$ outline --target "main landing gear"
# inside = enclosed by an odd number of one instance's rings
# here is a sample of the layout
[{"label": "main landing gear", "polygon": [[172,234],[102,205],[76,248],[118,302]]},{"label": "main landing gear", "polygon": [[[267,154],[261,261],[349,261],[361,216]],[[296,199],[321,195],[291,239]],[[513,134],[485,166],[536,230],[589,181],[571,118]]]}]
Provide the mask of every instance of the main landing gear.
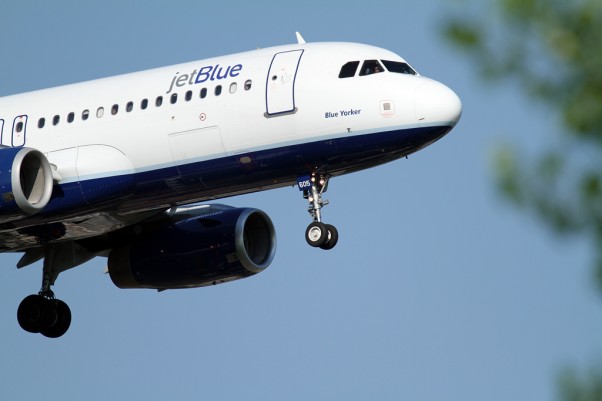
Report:
[{"label": "main landing gear", "polygon": [[45,336],[51,338],[56,338],[65,334],[69,327],[71,322],[71,313],[69,308],[65,302],[54,298],[52,291],[45,293],[41,292],[36,295],[29,295],[20,303],[17,313],[17,318],[20,325],[23,330],[33,333],[40,333]]},{"label": "main landing gear", "polygon": [[56,338],[61,336],[67,332],[71,322],[71,312],[66,303],[54,297],[54,293],[50,289],[58,273],[52,269],[52,251],[44,258],[43,278],[42,287],[39,293],[27,296],[20,304],[17,311],[17,319],[22,329],[32,333],[40,333],[45,336],[51,338]]},{"label": "main landing gear", "polygon": [[322,223],[321,208],[327,205],[328,201],[322,199],[322,194],[327,191],[329,177],[325,176],[317,176],[314,174],[309,177],[303,177],[298,180],[299,189],[303,191],[304,198],[308,200],[309,204],[308,211],[314,220],[306,229],[305,237],[308,244],[313,247],[317,247],[326,250],[330,250],[337,244],[339,236],[338,231],[333,225]]}]

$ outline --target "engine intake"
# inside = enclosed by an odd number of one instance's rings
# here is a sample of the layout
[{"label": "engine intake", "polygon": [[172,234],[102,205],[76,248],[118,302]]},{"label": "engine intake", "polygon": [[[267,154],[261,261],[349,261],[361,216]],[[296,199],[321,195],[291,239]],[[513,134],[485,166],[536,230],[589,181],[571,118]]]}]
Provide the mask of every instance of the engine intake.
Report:
[{"label": "engine intake", "polygon": [[196,287],[212,285],[247,277],[260,272],[269,266],[275,256],[276,240],[274,227],[269,217],[260,210],[248,208],[233,208],[218,205],[196,209],[185,209],[171,216],[166,222],[133,240],[128,244],[113,249],[109,255],[108,268],[110,276],[115,285],[120,288],[132,288],[171,289]]},{"label": "engine intake", "polygon": [[52,170],[47,159],[40,151],[29,148],[1,148],[0,153],[0,208],[4,211],[10,211],[18,208],[25,213],[30,215],[41,211],[48,203],[52,194],[53,186]]}]

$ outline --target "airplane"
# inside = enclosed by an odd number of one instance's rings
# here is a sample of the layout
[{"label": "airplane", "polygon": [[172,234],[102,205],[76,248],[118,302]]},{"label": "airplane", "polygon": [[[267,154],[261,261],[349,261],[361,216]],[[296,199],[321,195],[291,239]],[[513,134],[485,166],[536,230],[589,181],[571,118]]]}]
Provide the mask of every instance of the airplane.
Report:
[{"label": "airplane", "polygon": [[25,297],[17,309],[17,320],[23,330],[56,339],[66,333],[72,320],[69,306],[51,291],[59,274],[99,256],[108,258],[108,273],[116,287],[163,290],[209,286],[255,275],[269,266],[276,252],[276,233],[268,214],[256,208],[236,208],[211,202],[226,197],[295,185],[306,200],[311,220],[304,235],[309,246],[329,251],[339,242],[336,227],[323,221],[322,210],[330,179],[407,157],[440,139],[456,125],[463,111],[459,97],[445,85],[423,76],[394,52],[364,44],[336,42],[307,43],[298,32],[296,44],[267,48],[9,96],[0,97],[0,252],[22,252],[17,269],[42,260],[42,284],[39,293]]}]

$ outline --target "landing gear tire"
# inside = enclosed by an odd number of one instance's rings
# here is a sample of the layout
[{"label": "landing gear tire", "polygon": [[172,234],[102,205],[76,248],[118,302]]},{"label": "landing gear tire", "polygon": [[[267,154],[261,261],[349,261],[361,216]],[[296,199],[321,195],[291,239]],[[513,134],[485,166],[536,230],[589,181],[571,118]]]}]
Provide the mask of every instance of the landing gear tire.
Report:
[{"label": "landing gear tire", "polygon": [[45,336],[51,338],[56,338],[65,334],[69,327],[71,322],[71,313],[69,308],[65,302],[57,299],[49,299],[40,295],[30,295],[21,302],[17,311],[17,319],[22,329],[32,333],[40,333]]},{"label": "landing gear tire", "polygon": [[66,303],[60,300],[50,300],[54,313],[55,318],[51,325],[41,330],[40,333],[45,336],[49,338],[57,338],[61,336],[66,333],[70,326],[71,320],[71,313],[70,309]]},{"label": "landing gear tire", "polygon": [[335,247],[338,241],[339,237],[338,230],[334,226],[329,224],[325,224],[327,231],[327,240],[319,247],[324,250],[329,250]]},{"label": "landing gear tire", "polygon": [[313,247],[320,247],[324,245],[329,238],[328,231],[326,225],[320,222],[313,222],[307,227],[305,235],[306,240],[309,245]]},{"label": "landing gear tire", "polygon": [[24,298],[17,310],[17,319],[19,324],[23,330],[33,333],[39,333],[44,328],[49,326],[52,322],[52,307],[49,300],[39,295],[31,295]]}]

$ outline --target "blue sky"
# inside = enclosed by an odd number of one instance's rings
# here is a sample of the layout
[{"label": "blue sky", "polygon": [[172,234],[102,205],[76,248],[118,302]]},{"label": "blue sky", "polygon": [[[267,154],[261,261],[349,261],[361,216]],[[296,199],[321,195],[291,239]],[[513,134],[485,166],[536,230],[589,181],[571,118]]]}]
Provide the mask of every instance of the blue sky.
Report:
[{"label": "blue sky", "polygon": [[500,143],[516,143],[533,153],[561,131],[552,111],[528,101],[513,84],[484,86],[465,57],[444,43],[438,30],[446,17],[466,6],[454,1],[343,3],[266,1],[248,2],[152,1],[22,1],[3,4],[0,20],[0,96],[252,49],[295,42],[294,31],[300,30],[307,41],[352,41],[384,47],[405,57],[419,72],[451,86],[463,100],[464,114],[458,126],[444,139],[407,159],[331,181],[327,197],[332,203],[324,210],[325,218],[340,230],[340,243],[330,253],[308,248],[302,235],[310,220],[305,201],[294,187],[223,200],[224,204],[262,208],[272,217],[278,233],[278,254],[268,270],[249,279],[210,288],[157,293],[149,290],[118,290],[103,272],[107,260],[101,258],[62,274],[53,290],[72,307],[72,328],[63,338],[52,340],[22,332],[16,321],[16,308],[23,297],[40,289],[41,264],[16,270],[17,255],[2,255],[0,310],[0,400],[22,401],[44,398],[66,400],[279,400],[550,400],[556,398],[555,376],[567,365],[586,369],[602,357],[601,303],[592,283],[592,245],[578,237],[558,237],[547,232],[533,216],[519,212],[498,197],[492,181],[491,153]]}]

